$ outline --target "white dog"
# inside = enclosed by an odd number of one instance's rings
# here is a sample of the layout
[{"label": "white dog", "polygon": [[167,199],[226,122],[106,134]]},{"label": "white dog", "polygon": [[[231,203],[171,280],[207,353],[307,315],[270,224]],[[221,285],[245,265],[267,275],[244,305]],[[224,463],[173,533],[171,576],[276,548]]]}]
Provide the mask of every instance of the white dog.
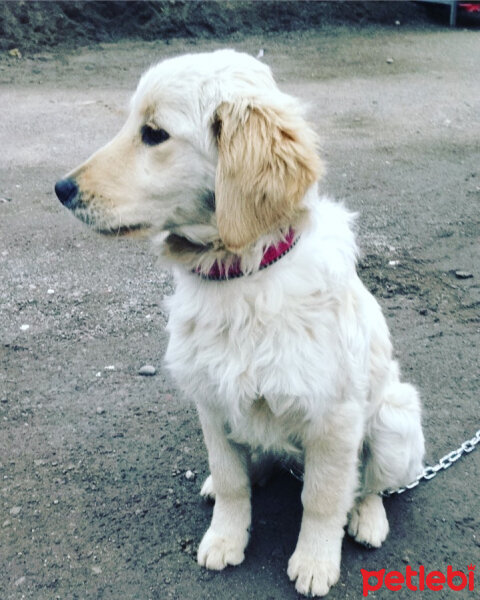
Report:
[{"label": "white dog", "polygon": [[380,491],[407,483],[421,471],[424,446],[417,392],[410,384],[401,383],[382,310],[355,274],[357,247],[350,226],[353,218],[343,207],[317,196],[317,183],[322,171],[316,150],[316,137],[304,120],[296,100],[278,90],[268,67],[247,55],[228,50],[169,59],[150,69],[142,78],[132,99],[129,119],[115,139],[55,186],[58,197],[75,215],[104,234],[148,229],[163,257],[175,266],[176,292],[169,300],[169,344],[165,360],[181,388],[197,405],[207,447],[211,473],[201,492],[215,498],[212,522],[199,546],[198,563],[216,571],[243,562],[251,519],[251,474],[269,456],[304,465],[303,517],[297,545],[288,565],[288,575],[300,593],[324,596],[339,577],[341,547],[345,524],[355,540],[378,548],[389,531]]}]

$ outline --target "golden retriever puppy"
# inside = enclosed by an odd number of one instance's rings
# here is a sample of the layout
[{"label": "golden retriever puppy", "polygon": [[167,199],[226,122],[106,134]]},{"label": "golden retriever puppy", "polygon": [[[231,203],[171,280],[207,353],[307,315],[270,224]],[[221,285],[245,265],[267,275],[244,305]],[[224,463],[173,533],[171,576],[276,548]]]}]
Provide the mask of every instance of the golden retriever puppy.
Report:
[{"label": "golden retriever puppy", "polygon": [[341,546],[345,525],[355,540],[378,548],[388,534],[388,523],[379,491],[408,483],[421,471],[424,448],[418,395],[414,387],[401,381],[380,307],[355,274],[357,249],[351,226],[352,216],[340,205],[318,196],[317,183],[322,173],[314,133],[307,124],[297,101],[277,88],[269,68],[246,54],[226,50],[205,54],[187,55],[163,61],[143,74],[132,100],[129,117],[117,137],[56,185],[57,197],[79,218],[100,232],[117,234],[134,230],[148,230],[160,255],[174,267],[177,291],[169,300],[169,343],[165,361],[184,393],[195,401],[205,437],[211,473],[201,492],[215,498],[212,521],[198,548],[198,564],[216,570],[243,562],[251,520],[251,475],[268,456],[304,465],[303,518],[296,548],[288,563],[288,575],[300,593],[323,597],[339,578]]}]

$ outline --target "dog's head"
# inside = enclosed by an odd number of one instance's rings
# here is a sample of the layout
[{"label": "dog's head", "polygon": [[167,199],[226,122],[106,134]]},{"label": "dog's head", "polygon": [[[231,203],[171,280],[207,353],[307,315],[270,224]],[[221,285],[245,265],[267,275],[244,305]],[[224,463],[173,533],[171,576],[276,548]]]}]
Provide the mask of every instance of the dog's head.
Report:
[{"label": "dog's head", "polygon": [[83,221],[104,233],[119,233],[147,228],[155,233],[166,231],[196,244],[220,244],[230,251],[240,252],[260,237],[296,223],[303,211],[302,200],[307,190],[320,176],[321,166],[316,150],[315,135],[303,119],[297,103],[293,98],[279,91],[268,67],[250,56],[229,50],[206,54],[186,55],[164,61],[143,74],[132,100],[129,117],[117,137],[54,186],[60,201]]}]

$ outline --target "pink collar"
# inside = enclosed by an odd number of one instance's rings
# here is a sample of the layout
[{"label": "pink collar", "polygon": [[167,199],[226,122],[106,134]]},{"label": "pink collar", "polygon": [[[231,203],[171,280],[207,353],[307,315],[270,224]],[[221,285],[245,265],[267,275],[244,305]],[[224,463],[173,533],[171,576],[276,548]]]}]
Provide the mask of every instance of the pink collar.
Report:
[{"label": "pink collar", "polygon": [[[241,258],[237,255],[228,268],[222,263],[215,262],[207,274],[204,273],[198,268],[193,271],[203,279],[217,281],[223,281],[244,276],[245,274],[241,269]],[[300,237],[295,237],[295,232],[291,227],[285,238],[277,244],[273,244],[265,249],[260,265],[259,270],[262,270],[276,262],[291,250]]]}]

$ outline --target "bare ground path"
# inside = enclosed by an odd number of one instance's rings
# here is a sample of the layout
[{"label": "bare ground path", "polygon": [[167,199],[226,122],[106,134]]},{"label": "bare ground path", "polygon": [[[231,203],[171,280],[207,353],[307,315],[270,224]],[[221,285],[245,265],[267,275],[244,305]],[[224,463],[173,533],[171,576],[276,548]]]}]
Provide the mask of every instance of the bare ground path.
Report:
[{"label": "bare ground path", "polygon": [[[193,557],[212,510],[197,495],[207,471],[206,456],[194,408],[178,398],[161,362],[166,342],[163,295],[171,293],[172,279],[156,265],[146,242],[99,238],[70,217],[53,196],[53,182],[111,137],[123,121],[129,96],[141,71],[157,59],[182,52],[229,46],[255,54],[262,48],[282,87],[310,103],[310,116],[322,138],[328,170],[323,189],[359,212],[358,231],[363,252],[361,275],[384,306],[405,376],[422,390],[429,462],[438,458],[480,429],[479,403],[480,213],[480,38],[478,32],[366,28],[362,30],[331,27],[318,32],[238,38],[227,43],[176,40],[170,43],[122,42],[74,51],[50,51],[20,59],[0,58],[0,306],[0,600],[215,598],[219,599],[286,600],[297,596],[285,573],[288,558],[294,548],[300,515],[299,484],[286,475],[277,476],[266,488],[255,492],[253,530],[245,564],[216,575],[198,568]],[[392,530],[382,550],[368,551],[345,538],[341,579],[328,597],[355,600],[362,597],[361,569],[405,570],[407,564],[445,571],[448,564],[463,571],[480,559],[479,449],[428,484],[386,502]],[[475,598],[471,592],[446,590],[422,594],[436,599]],[[147,362],[157,367],[156,377],[140,377],[137,370]],[[415,591],[395,591],[394,598],[415,598]],[[393,593],[382,590],[369,597],[387,599]],[[188,468],[196,473],[195,481],[184,478]]]}]

